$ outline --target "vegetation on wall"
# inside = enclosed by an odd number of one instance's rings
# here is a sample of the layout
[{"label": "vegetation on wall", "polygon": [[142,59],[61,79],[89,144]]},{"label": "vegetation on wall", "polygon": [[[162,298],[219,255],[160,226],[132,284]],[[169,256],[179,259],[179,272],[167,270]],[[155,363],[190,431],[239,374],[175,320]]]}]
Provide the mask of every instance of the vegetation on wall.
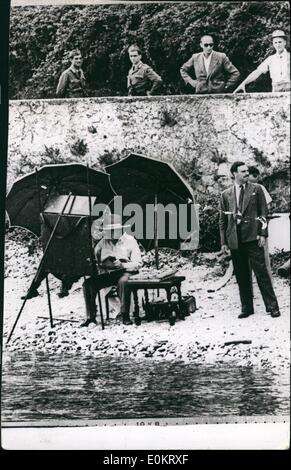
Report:
[{"label": "vegetation on wall", "polygon": [[[84,58],[83,68],[87,79],[89,96],[126,95],[126,79],[130,64],[126,48],[132,43],[138,43],[143,51],[143,60],[152,66],[162,76],[164,83],[163,94],[178,94],[184,91],[179,72],[180,66],[195,52],[200,52],[200,36],[206,33],[213,34],[217,50],[225,52],[240,70],[242,79],[252,71],[264,58],[273,52],[270,39],[272,30],[281,28],[288,33],[289,23],[289,2],[268,1],[264,2],[228,2],[193,2],[74,6],[32,6],[11,8],[10,33],[10,76],[9,83],[11,99],[28,98],[54,98],[59,75],[69,65],[68,52],[74,48],[80,48]],[[250,91],[270,91],[270,80],[265,76],[248,86]]]},{"label": "vegetation on wall", "polygon": [[274,166],[266,171],[262,173],[262,177],[263,183],[266,187],[272,197],[271,210],[275,213],[279,213],[290,212],[290,166],[289,159],[285,161],[280,161]]}]

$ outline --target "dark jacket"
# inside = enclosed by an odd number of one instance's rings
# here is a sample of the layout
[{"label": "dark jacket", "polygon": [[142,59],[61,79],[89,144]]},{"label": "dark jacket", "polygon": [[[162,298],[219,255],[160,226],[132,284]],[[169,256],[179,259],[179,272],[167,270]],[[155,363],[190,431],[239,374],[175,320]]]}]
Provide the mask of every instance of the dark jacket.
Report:
[{"label": "dark jacket", "polygon": [[153,96],[160,88],[162,84],[162,80],[160,76],[149,66],[140,61],[136,66],[131,68],[128,75],[127,82],[128,92],[129,96],[142,96],[147,94],[147,90]]},{"label": "dark jacket", "polygon": [[189,79],[197,79],[196,92],[197,94],[201,94],[224,93],[232,90],[238,81],[240,76],[239,72],[224,53],[213,51],[209,67],[208,75],[206,71],[203,58],[203,52],[194,54],[192,56],[186,63],[184,63],[180,70],[181,75],[186,84],[189,83]]},{"label": "dark jacket", "polygon": [[[241,232],[242,242],[247,242],[256,240],[258,235],[268,237],[268,232],[267,225],[264,229],[262,224],[256,217],[266,217],[268,212],[266,200],[262,188],[257,183],[246,183],[243,203],[241,225]],[[236,214],[237,212],[237,208],[235,191],[235,187],[233,186],[224,191],[221,195],[220,204],[220,218],[219,223],[221,243],[222,245],[226,245],[232,250],[239,248],[238,247]]]},{"label": "dark jacket", "polygon": [[62,73],[60,77],[56,92],[56,96],[59,98],[74,98],[85,97],[87,93],[86,92],[86,83],[84,74],[82,70],[77,71],[71,66]]}]

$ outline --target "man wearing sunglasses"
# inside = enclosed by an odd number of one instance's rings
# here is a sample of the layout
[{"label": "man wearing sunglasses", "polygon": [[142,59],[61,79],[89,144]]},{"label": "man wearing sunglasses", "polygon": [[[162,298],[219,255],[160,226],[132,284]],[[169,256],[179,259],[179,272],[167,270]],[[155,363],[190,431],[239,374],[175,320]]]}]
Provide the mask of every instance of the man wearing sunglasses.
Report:
[{"label": "man wearing sunglasses", "polygon": [[226,93],[232,91],[239,79],[240,73],[225,54],[213,50],[214,44],[213,37],[208,35],[201,36],[200,47],[202,48],[202,52],[193,54],[187,62],[183,64],[180,70],[181,75],[188,88],[192,93],[203,94]]}]

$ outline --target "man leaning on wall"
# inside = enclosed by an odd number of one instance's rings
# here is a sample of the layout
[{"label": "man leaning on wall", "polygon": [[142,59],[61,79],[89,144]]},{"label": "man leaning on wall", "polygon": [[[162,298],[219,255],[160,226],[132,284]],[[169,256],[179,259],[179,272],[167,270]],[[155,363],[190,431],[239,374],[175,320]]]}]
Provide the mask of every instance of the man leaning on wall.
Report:
[{"label": "man leaning on wall", "polygon": [[129,58],[132,64],[132,66],[128,74],[127,80],[128,96],[151,96],[156,94],[160,89],[162,85],[162,80],[160,76],[148,65],[143,63],[141,60],[142,57],[140,48],[136,44],[129,46],[128,50]]},{"label": "man leaning on wall", "polygon": [[200,45],[202,52],[193,54],[191,58],[187,62],[183,64],[180,70],[181,76],[188,88],[192,93],[201,94],[226,93],[232,91],[239,79],[240,74],[236,67],[231,62],[225,53],[218,52],[213,50],[214,44],[214,38],[210,35],[203,35],[200,41]]},{"label": "man leaning on wall", "polygon": [[246,85],[256,80],[263,74],[269,72],[272,82],[272,92],[281,92],[290,91],[290,54],[286,48],[286,34],[281,30],[277,30],[272,33],[272,38],[273,46],[276,51],[276,53],[268,57],[250,74],[247,77],[234,91],[235,94],[239,91],[246,93]]}]

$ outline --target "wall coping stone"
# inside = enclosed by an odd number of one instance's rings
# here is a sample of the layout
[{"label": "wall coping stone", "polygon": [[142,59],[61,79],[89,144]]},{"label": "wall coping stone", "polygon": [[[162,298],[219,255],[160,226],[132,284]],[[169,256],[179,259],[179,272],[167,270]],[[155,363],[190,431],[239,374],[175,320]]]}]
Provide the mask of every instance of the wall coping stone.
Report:
[{"label": "wall coping stone", "polygon": [[18,105],[22,103],[33,102],[46,102],[50,104],[60,105],[66,102],[76,102],[80,101],[97,102],[127,102],[140,101],[138,102],[147,101],[172,101],[176,102],[192,101],[196,101],[207,98],[208,99],[231,100],[236,101],[247,100],[250,98],[254,98],[258,100],[261,100],[266,98],[277,99],[285,97],[290,97],[290,92],[264,92],[262,93],[257,92],[253,93],[247,93],[235,94],[231,93],[227,94],[221,94],[181,95],[166,95],[133,97],[129,96],[107,96],[97,97],[75,98],[63,98],[41,99],[31,99],[9,100],[9,106]]}]

